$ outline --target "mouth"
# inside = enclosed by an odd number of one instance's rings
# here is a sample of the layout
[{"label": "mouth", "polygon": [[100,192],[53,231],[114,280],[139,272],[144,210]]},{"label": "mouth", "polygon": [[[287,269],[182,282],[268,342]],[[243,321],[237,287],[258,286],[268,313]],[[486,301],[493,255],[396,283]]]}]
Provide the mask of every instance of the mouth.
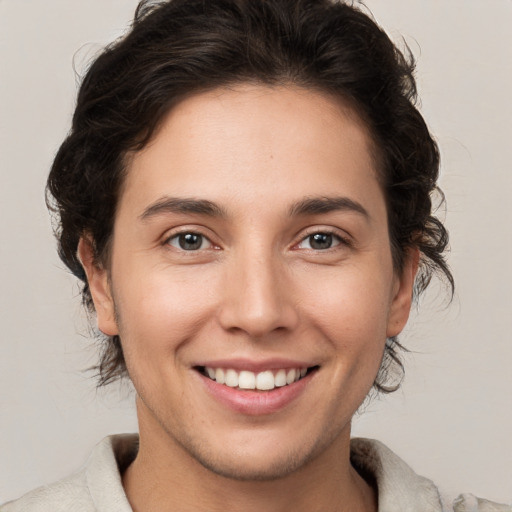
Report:
[{"label": "mouth", "polygon": [[274,390],[277,388],[284,388],[301,380],[318,370],[319,366],[273,369],[265,370],[258,372],[254,372],[247,370],[236,370],[232,368],[226,368],[203,366],[198,366],[194,368],[205,377],[227,387],[239,390],[261,392],[266,392]]}]

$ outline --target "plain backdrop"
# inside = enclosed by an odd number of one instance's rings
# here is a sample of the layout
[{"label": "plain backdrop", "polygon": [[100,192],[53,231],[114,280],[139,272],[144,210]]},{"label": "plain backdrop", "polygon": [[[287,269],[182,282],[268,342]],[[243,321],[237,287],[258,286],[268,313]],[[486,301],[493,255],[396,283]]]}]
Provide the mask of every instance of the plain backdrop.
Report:
[{"label": "plain backdrop", "polygon": [[[442,212],[452,236],[450,261],[457,284],[456,298],[449,307],[443,289],[437,285],[424,299],[401,340],[412,352],[406,357],[407,375],[401,391],[369,403],[355,421],[353,434],[379,438],[404,458],[417,472],[431,478],[449,492],[468,492],[505,502],[512,502],[512,265],[512,168],[512,69],[512,0],[367,0],[367,6],[396,42],[406,41],[418,59],[418,80],[423,112],[440,145],[443,163],[441,182],[449,202]],[[0,489],[0,503],[42,484],[49,483],[79,468],[94,445],[107,434],[137,430],[132,395],[128,385],[97,392],[94,381],[82,370],[94,364],[96,353],[78,297],[78,286],[57,258],[42,191],[52,158],[68,130],[78,81],[90,58],[105,44],[121,34],[131,19],[137,0],[0,0]]]}]

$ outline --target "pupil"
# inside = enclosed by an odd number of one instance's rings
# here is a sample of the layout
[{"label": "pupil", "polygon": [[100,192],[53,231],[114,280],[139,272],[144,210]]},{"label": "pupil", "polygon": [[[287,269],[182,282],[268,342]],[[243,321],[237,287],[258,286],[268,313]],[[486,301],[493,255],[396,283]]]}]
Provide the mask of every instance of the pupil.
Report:
[{"label": "pupil", "polygon": [[325,233],[316,233],[310,237],[310,244],[313,249],[317,249],[321,250],[330,248],[332,244],[332,235]]},{"label": "pupil", "polygon": [[179,236],[179,244],[182,249],[187,250],[195,250],[200,248],[202,243],[202,239],[201,235],[193,234],[195,233],[187,233]]}]

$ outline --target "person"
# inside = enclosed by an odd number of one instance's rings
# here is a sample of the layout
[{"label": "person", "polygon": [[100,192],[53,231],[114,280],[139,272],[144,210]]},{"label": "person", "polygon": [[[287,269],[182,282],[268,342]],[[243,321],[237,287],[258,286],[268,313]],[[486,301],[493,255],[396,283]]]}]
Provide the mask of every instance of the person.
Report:
[{"label": "person", "polygon": [[95,312],[105,348],[98,369],[100,385],[128,375],[136,388],[139,435],[112,436],[97,446],[83,471],[52,486],[42,488],[2,507],[2,511],[40,511],[261,510],[382,511],[417,510],[511,510],[507,507],[464,494],[452,501],[377,441],[350,438],[351,418],[372,389],[383,394],[397,389],[401,371],[399,335],[407,321],[413,297],[424,291],[436,271],[453,287],[453,279],[444,257],[449,237],[443,225],[432,213],[432,195],[436,192],[440,154],[417,107],[412,57],[405,58],[370,17],[347,3],[322,0],[173,0],[159,3],[141,2],[131,32],[100,54],[82,82],[70,133],[57,154],[48,181],[48,202],[60,219],[57,235],[61,259],[82,282],[84,303]]}]

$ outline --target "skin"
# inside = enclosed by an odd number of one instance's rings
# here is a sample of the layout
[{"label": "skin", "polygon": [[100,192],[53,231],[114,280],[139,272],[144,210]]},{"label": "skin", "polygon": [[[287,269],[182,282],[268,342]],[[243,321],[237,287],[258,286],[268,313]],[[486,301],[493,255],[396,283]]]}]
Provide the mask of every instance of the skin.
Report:
[{"label": "skin", "polygon": [[[384,196],[377,177],[371,141],[364,124],[350,108],[327,95],[297,88],[242,85],[192,96],[172,109],[149,146],[131,157],[116,216],[109,269],[94,265],[88,238],[82,239],[78,250],[90,283],[100,329],[108,335],[120,334],[131,380],[136,388],[140,436],[140,453],[122,478],[134,511],[166,510],[195,511],[376,511],[376,493],[349,464],[350,420],[372,386],[380,364],[386,338],[399,334],[408,319],[418,252],[412,249],[400,274],[393,269]],[[272,358],[290,358],[319,366],[297,398],[272,414],[248,415],[227,408],[205,390],[204,379],[194,367],[198,362],[233,358],[256,361]],[[211,201],[223,215],[159,208],[168,198]],[[296,207],[311,198],[344,198],[344,207],[322,212]],[[181,249],[178,233],[196,233],[204,237],[199,250]],[[333,233],[331,247],[323,250],[311,243],[314,233]]]}]

